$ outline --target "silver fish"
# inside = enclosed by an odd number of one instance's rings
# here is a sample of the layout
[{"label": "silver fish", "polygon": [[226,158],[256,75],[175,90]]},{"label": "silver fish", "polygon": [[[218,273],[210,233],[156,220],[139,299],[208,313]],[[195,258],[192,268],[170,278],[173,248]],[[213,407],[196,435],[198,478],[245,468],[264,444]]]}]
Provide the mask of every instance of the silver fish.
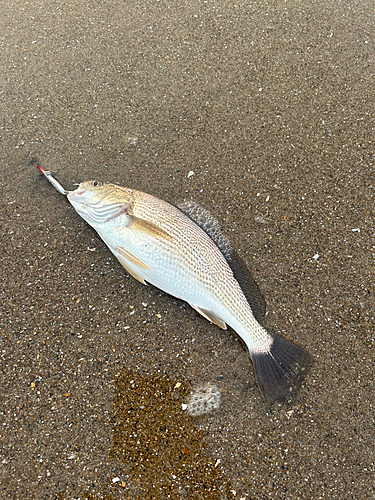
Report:
[{"label": "silver fish", "polygon": [[187,302],[199,313],[212,323],[224,329],[229,325],[242,339],[248,348],[259,387],[265,398],[270,401],[279,400],[297,391],[314,359],[304,348],[278,335],[271,334],[260,324],[265,308],[265,304],[260,292],[245,265],[221,232],[219,224],[207,211],[192,203],[183,204],[180,209],[151,195],[131,189],[97,181],[85,181],[75,191],[65,191],[49,172],[37,167],[60,192],[65,194],[79,215],[92,226],[126,270],[142,284],[150,283],[171,295]]}]

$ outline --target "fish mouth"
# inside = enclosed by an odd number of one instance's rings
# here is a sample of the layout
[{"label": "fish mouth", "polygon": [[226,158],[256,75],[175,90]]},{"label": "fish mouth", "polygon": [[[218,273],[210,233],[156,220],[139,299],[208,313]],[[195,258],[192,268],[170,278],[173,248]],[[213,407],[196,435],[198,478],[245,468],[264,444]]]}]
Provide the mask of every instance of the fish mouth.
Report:
[{"label": "fish mouth", "polygon": [[87,207],[87,205],[85,201],[83,196],[85,192],[86,191],[84,187],[79,186],[76,190],[72,191],[67,194],[68,201],[72,204],[76,211],[82,216],[86,213]]},{"label": "fish mouth", "polygon": [[80,198],[85,192],[86,191],[85,188],[80,186],[76,190],[72,191],[70,191],[67,195],[67,199],[68,197],[69,201],[74,201],[80,203],[82,203],[83,202],[79,199],[75,199],[78,197]]}]

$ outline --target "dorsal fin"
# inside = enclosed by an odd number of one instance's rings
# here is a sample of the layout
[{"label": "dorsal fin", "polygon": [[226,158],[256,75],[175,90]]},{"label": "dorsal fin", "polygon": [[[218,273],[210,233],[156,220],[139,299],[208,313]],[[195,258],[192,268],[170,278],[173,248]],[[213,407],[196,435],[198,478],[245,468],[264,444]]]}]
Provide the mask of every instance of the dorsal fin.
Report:
[{"label": "dorsal fin", "polygon": [[236,251],[232,250],[229,264],[232,270],[234,275],[250,305],[254,315],[258,322],[260,323],[266,312],[266,302],[257,284],[248,268]]},{"label": "dorsal fin", "polygon": [[187,201],[178,205],[179,209],[199,226],[213,241],[220,250],[231,268],[234,276],[241,288],[250,306],[257,321],[261,322],[266,310],[266,303],[260,290],[251,273],[244,262],[240,257],[237,252],[232,249],[228,240],[222,233],[218,220],[212,216],[209,211],[201,207],[193,201]]},{"label": "dorsal fin", "polygon": [[187,201],[178,205],[179,209],[192,220],[202,229],[206,232],[220,250],[226,259],[230,258],[231,249],[229,241],[222,233],[221,228],[217,219],[213,217],[209,211],[201,207],[193,201]]}]

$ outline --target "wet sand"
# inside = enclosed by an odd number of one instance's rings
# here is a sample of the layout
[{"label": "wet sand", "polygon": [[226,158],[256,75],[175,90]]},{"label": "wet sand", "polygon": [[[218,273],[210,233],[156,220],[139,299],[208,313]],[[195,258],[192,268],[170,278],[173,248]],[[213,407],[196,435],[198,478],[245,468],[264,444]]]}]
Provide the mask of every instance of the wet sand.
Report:
[{"label": "wet sand", "polygon": [[[1,228],[2,283],[0,317],[1,471],[0,496],[5,499],[102,499],[361,499],[374,497],[374,206],[374,6],[372,2],[185,2],[59,2],[4,1],[1,6]],[[257,388],[249,355],[234,333],[212,326],[187,305],[129,277],[95,234],[36,169],[36,161],[51,171],[66,189],[93,178],[146,191],[173,203],[193,199],[214,213],[237,250],[250,267],[267,301],[267,326],[306,347],[317,360],[295,399],[268,406]],[[221,393],[220,407],[200,416],[188,414],[189,394],[206,385]]]}]

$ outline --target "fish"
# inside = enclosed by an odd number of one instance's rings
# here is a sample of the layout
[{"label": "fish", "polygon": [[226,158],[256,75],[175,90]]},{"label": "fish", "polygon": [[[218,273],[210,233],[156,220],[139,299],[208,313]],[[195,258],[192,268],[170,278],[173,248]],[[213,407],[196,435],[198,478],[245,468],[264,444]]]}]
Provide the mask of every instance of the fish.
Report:
[{"label": "fish", "polygon": [[82,182],[74,191],[67,191],[52,177],[51,173],[38,166],[41,171],[60,193],[64,194],[76,211],[97,233],[127,272],[142,284],[150,284],[187,303],[207,320],[222,329],[229,327],[243,340],[249,352],[258,386],[265,399],[270,402],[284,399],[297,393],[313,361],[313,356],[304,348],[281,335],[270,331],[263,324],[266,305],[260,290],[244,262],[224,235],[218,222],[207,210],[190,201],[176,206],[151,195],[137,190],[96,180]]}]

